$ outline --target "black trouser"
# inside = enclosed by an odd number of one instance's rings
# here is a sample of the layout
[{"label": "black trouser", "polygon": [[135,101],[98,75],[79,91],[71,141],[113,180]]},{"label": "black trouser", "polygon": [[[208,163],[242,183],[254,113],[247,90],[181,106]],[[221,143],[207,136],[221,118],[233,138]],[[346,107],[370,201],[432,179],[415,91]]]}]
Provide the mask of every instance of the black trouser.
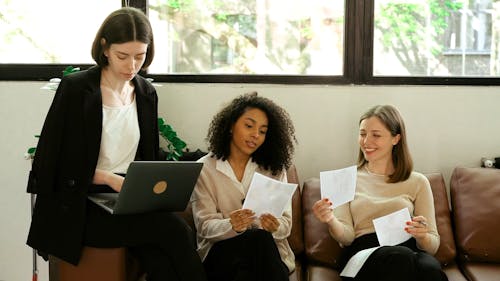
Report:
[{"label": "black trouser", "polygon": [[[370,281],[418,281],[422,280],[429,281],[448,281],[447,277],[441,269],[439,262],[431,255],[417,248],[415,239],[412,238],[396,246],[384,246],[374,251],[366,261],[361,269],[358,273],[355,278],[349,278],[343,277],[343,280]],[[376,234],[372,233],[357,238],[353,242],[345,251],[346,255],[343,259],[344,263],[357,252],[368,248],[379,246]]]},{"label": "black trouser", "polygon": [[130,215],[111,215],[92,202],[88,201],[87,208],[87,219],[84,245],[102,248],[127,247],[138,260],[146,274],[148,281],[182,280],[189,281],[201,281],[206,279],[202,263],[196,251],[195,244],[192,231],[182,218],[170,212],[158,212]]},{"label": "black trouser", "polygon": [[246,231],[242,234],[232,238],[215,243],[210,250],[208,255],[204,261],[205,270],[206,270],[208,281],[285,281],[289,280],[288,273],[288,269],[282,261],[275,242],[272,236],[269,232],[258,229],[252,229]]}]

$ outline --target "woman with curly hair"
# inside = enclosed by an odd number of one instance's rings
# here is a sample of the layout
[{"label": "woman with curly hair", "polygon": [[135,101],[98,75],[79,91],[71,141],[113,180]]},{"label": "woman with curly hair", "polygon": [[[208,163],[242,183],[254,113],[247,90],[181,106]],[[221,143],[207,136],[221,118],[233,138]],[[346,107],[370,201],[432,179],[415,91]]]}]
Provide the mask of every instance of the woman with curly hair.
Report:
[{"label": "woman with curly hair", "polygon": [[198,161],[204,163],[203,167],[191,199],[194,218],[197,231],[198,252],[203,260],[208,279],[220,281],[231,280],[271,280],[275,281],[288,280],[289,272],[294,271],[294,255],[286,239],[290,234],[292,220],[291,203],[286,209],[282,216],[278,218],[270,214],[264,214],[257,218],[252,210],[242,208],[244,200],[255,172],[286,182],[286,169],[290,167],[296,141],[294,127],[288,113],[282,108],[269,99],[259,96],[255,91],[238,97],[214,116],[209,128],[207,137],[209,153]]}]

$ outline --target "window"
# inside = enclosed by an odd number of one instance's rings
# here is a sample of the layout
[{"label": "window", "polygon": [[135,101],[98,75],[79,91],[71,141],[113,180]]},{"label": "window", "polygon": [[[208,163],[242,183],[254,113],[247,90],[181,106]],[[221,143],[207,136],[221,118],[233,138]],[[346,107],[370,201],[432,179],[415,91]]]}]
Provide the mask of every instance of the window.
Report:
[{"label": "window", "polygon": [[8,64],[70,64],[75,63],[82,64],[89,64],[93,63],[90,50],[96,32],[104,18],[113,10],[121,6],[120,1],[103,1],[99,0],[73,1],[48,0],[38,1],[0,0],[0,37],[2,41],[0,48],[0,62]]},{"label": "window", "polygon": [[438,0],[407,0],[403,1],[385,0],[375,0],[374,64],[373,71],[374,76],[421,76],[434,77],[438,76],[447,77],[498,77],[500,72],[496,66],[496,55],[492,50],[498,49],[498,38],[492,38],[493,26],[500,18],[496,19],[492,17],[500,11],[500,3],[494,4],[492,0],[470,0],[466,1]]},{"label": "window", "polygon": [[[58,76],[67,65],[86,67],[91,66],[90,46],[98,26],[109,12],[124,4],[141,8],[148,14],[154,30],[156,49],[155,58],[146,75],[158,82],[214,82],[312,84],[448,84],[475,85],[500,85],[500,51],[500,0],[237,0],[122,0],[56,1],[0,0],[3,8],[0,12],[0,34],[4,43],[0,48],[0,80],[44,80]],[[51,12],[54,7],[67,12]]]},{"label": "window", "polygon": [[231,0],[181,0],[175,1],[149,0],[149,14],[154,30],[158,50],[162,50],[161,54],[154,60],[149,73],[160,74],[244,74],[283,75],[343,75],[343,45],[344,6],[342,1],[272,0],[235,1]]}]

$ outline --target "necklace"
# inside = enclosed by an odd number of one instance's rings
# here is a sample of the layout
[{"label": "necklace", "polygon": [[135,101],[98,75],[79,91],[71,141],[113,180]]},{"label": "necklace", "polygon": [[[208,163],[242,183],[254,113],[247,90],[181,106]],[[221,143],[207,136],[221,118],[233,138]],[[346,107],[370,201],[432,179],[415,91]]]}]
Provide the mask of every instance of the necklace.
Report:
[{"label": "necklace", "polygon": [[117,91],[118,90],[113,89],[112,85],[107,77],[103,73],[102,77],[104,78],[104,85],[115,99],[119,101],[122,106],[129,104],[131,94],[133,93],[134,89],[133,87],[126,85],[125,84],[121,92]]}]

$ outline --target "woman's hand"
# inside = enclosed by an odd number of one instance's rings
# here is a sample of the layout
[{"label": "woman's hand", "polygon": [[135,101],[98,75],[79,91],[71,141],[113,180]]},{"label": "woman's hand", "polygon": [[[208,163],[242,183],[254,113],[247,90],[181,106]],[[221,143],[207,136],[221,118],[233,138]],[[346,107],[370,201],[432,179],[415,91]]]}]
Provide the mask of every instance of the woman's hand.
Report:
[{"label": "woman's hand", "polygon": [[332,203],[328,198],[324,198],[314,203],[312,210],[317,219],[324,223],[329,223],[334,219],[334,215],[332,209],[331,210]]},{"label": "woman's hand", "polygon": [[280,224],[277,218],[276,219],[273,215],[266,213],[267,214],[262,214],[260,217],[261,227],[265,230],[271,233],[273,233],[279,229]]},{"label": "woman's hand", "polygon": [[120,192],[124,181],[124,177],[105,170],[97,169],[96,168],[95,173],[93,179],[93,184],[106,185],[110,186],[114,191]]},{"label": "woman's hand", "polygon": [[255,221],[255,214],[252,210],[246,209],[240,209],[234,211],[230,213],[230,222],[234,231],[238,232],[242,232],[248,229],[251,224]]},{"label": "woman's hand", "polygon": [[418,240],[420,239],[424,239],[427,237],[428,229],[427,220],[425,217],[421,216],[414,216],[411,221],[407,221],[406,223],[407,227],[405,227],[405,231],[414,237]]}]

